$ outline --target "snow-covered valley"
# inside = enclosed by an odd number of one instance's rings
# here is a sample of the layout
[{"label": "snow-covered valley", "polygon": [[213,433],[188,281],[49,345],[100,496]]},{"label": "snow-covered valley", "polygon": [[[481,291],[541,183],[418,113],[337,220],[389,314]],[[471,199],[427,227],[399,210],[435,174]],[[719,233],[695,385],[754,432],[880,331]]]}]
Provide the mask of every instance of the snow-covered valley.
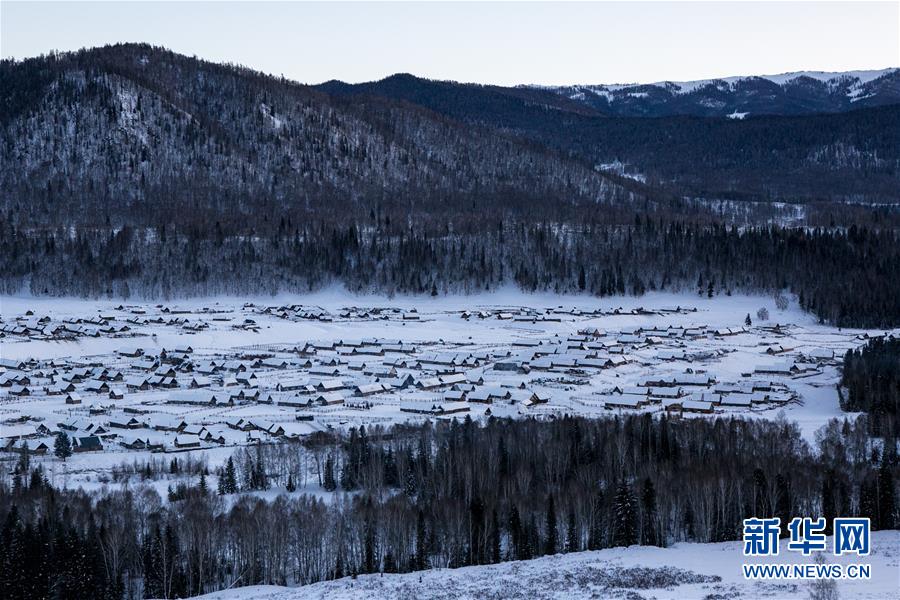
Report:
[{"label": "snow-covered valley", "polygon": [[[527,296],[514,291],[498,295],[433,299],[358,297],[332,291],[307,298],[193,301],[170,304],[144,304],[32,298],[4,298],[0,437],[9,452],[23,448],[50,457],[55,435],[64,430],[71,438],[97,438],[97,444],[68,460],[64,474],[52,458],[47,466],[54,483],[73,485],[105,480],[105,469],[153,452],[199,454],[216,467],[239,445],[301,438],[315,431],[438,419],[503,417],[551,419],[566,414],[600,418],[643,411],[695,418],[727,415],[796,421],[809,441],[827,420],[842,416],[836,386],[842,354],[885,331],[840,330],[820,324],[794,307],[779,311],[771,297],[707,297],[654,294],[641,298],[588,299],[583,297]],[[768,320],[756,317],[765,308]]]},{"label": "snow-covered valley", "polygon": [[[0,459],[9,473],[20,473],[23,462],[53,487],[112,499],[128,493],[174,514],[198,497],[220,518],[243,511],[247,500],[294,510],[324,510],[331,520],[367,493],[353,483],[328,483],[331,466],[323,466],[324,447],[309,442],[318,436],[338,446],[365,427],[377,439],[391,440],[391,427],[439,426],[470,419],[485,427],[498,418],[554,423],[574,417],[603,420],[646,414],[651,422],[683,422],[728,417],[788,424],[810,449],[818,446],[820,430],[832,420],[859,416],[841,411],[838,386],[845,352],[897,331],[840,329],[822,324],[786,297],[668,294],[596,299],[583,296],[530,295],[515,291],[473,296],[384,298],[333,290],[303,297],[215,298],[162,303],[3,297],[0,346]],[[292,574],[286,586],[241,586],[241,575],[220,575],[226,590],[205,596],[209,600],[286,600],[296,598],[617,598],[630,599],[807,598],[810,582],[744,580],[740,542],[686,543],[682,505],[667,497],[669,547],[629,546],[453,569],[434,561],[429,570],[329,578],[330,565],[319,563],[314,575]],[[874,534],[870,581],[836,581],[840,597],[887,599],[896,591],[900,533],[880,530]],[[248,475],[254,458],[269,465],[262,484]],[[496,547],[509,559],[515,540],[512,525]],[[57,441],[61,434],[71,440],[73,454],[60,461]],[[320,549],[322,561],[341,560],[344,550]],[[239,465],[238,485],[227,484],[231,459]],[[590,535],[578,533],[576,551],[590,546]],[[828,556],[829,561],[852,564],[853,558]],[[609,482],[594,486],[609,498]],[[779,562],[810,560],[798,555]]]}]

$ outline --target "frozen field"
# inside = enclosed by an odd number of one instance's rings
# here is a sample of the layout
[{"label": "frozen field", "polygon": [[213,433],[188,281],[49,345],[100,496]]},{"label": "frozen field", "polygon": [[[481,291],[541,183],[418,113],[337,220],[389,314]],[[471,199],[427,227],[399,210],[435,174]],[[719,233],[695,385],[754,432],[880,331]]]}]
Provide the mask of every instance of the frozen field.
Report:
[{"label": "frozen field", "polygon": [[[779,312],[771,298],[651,294],[640,298],[598,299],[510,293],[471,297],[386,299],[332,292],[303,297],[195,300],[167,304],[3,297],[0,348],[0,442],[10,460],[25,443],[32,453],[52,455],[54,436],[64,430],[75,442],[76,454],[67,461],[64,477],[50,465],[49,471],[58,483],[94,482],[115,465],[155,453],[188,452],[206,457],[211,467],[222,463],[240,445],[296,438],[331,428],[453,418],[524,417],[550,418],[566,413],[600,418],[627,412],[666,412],[675,419],[729,415],[796,420],[808,438],[828,419],[841,415],[836,388],[842,354],[882,331],[839,330],[821,325],[794,307]],[[767,321],[756,318],[762,306],[771,313]]]},{"label": "frozen field", "polygon": [[[740,541],[714,544],[678,544],[670,548],[634,547],[568,554],[488,566],[430,570],[419,573],[368,575],[319,583],[293,589],[274,586],[253,586],[201,596],[205,600],[269,600],[379,598],[388,599],[462,599],[505,598],[514,599],[593,598],[680,600],[740,598],[806,599],[810,597],[809,583],[800,581],[752,581],[743,579],[741,565],[744,561]],[[896,531],[874,532],[872,554],[864,559],[828,556],[828,561],[842,564],[867,563],[872,566],[872,578],[867,581],[841,581],[836,583],[838,597],[862,600],[885,600],[896,597],[900,567],[900,534]],[[810,559],[781,557],[781,561],[801,563]]]}]

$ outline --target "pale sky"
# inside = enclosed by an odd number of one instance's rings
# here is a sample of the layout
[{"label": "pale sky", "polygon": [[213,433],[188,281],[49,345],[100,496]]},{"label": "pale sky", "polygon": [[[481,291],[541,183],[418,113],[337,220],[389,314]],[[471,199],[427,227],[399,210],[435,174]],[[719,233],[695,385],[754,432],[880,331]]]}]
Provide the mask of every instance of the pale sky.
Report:
[{"label": "pale sky", "polygon": [[400,71],[430,78],[509,85],[677,81],[804,70],[837,71],[900,66],[900,2],[494,2],[396,2],[80,2],[14,2],[2,0],[0,4],[0,55],[21,59],[54,50],[69,50],[118,42],[147,42],[214,61],[237,63],[309,84],[334,79],[355,82],[376,80]]}]

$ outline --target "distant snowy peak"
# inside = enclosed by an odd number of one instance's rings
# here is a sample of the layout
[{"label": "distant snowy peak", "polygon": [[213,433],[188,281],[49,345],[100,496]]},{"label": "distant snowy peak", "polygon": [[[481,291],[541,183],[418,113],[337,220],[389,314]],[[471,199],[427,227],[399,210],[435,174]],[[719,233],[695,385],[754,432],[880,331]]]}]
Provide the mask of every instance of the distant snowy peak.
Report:
[{"label": "distant snowy peak", "polygon": [[832,83],[853,82],[857,87],[889,74],[897,72],[897,68],[877,70],[863,70],[843,72],[805,71],[791,72],[773,75],[745,76],[736,76],[721,78],[680,82],[664,81],[651,84],[660,87],[674,86],[681,93],[690,93],[700,88],[712,85],[717,87],[724,86],[732,87],[744,81],[756,79],[763,79],[782,86],[800,79],[808,78],[825,83]]},{"label": "distant snowy peak", "polygon": [[666,81],[644,84],[620,84],[580,85],[545,88],[608,114],[623,116],[665,116],[677,114],[742,118],[749,115],[772,114],[794,115],[844,111],[859,108],[900,103],[900,68],[839,72],[803,71],[771,75],[730,77],[682,82]]}]

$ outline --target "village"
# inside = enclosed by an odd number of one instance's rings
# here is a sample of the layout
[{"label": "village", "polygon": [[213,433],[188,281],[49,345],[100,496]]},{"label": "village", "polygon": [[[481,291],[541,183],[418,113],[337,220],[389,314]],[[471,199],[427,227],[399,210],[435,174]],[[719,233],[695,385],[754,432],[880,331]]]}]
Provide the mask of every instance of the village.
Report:
[{"label": "village", "polygon": [[843,354],[881,332],[841,331],[809,322],[799,311],[760,321],[740,306],[724,311],[688,297],[683,304],[586,307],[503,306],[399,308],[250,303],[202,305],[183,308],[173,305],[116,304],[77,314],[26,308],[20,315],[4,311],[0,329],[0,447],[10,458],[22,453],[53,456],[55,438],[64,431],[75,453],[177,453],[301,439],[315,432],[369,425],[460,418],[482,420],[494,417],[553,419],[565,414],[601,418],[632,412],[665,413],[672,418],[702,418],[724,414],[773,419],[782,414],[817,426],[839,413],[836,386]]}]

